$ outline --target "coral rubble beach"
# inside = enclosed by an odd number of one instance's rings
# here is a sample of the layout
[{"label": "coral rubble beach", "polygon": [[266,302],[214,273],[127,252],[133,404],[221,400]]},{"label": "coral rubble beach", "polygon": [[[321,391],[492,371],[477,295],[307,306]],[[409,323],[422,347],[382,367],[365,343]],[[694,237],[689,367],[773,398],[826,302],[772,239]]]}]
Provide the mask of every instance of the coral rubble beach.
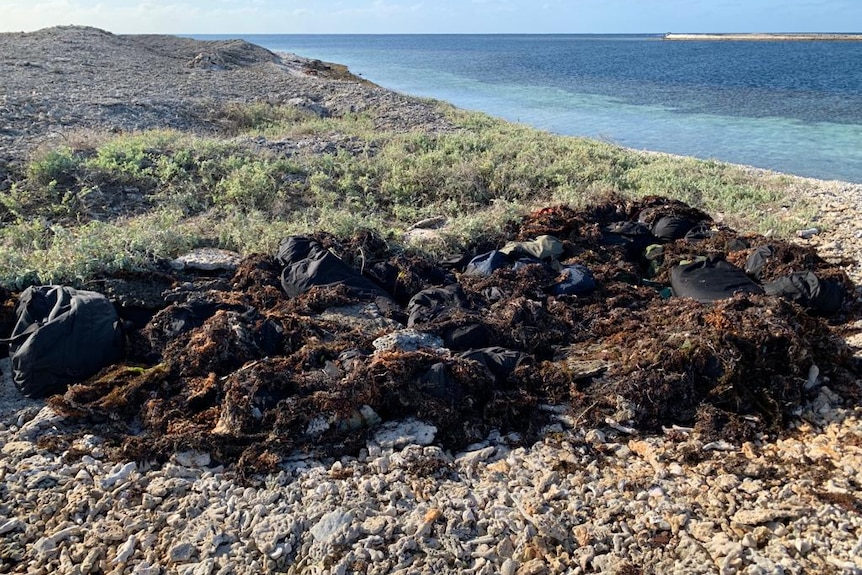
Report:
[{"label": "coral rubble beach", "polygon": [[862,34],[820,33],[667,33],[662,37],[666,40],[691,41],[862,41]]},{"label": "coral rubble beach", "polygon": [[[843,401],[813,366],[802,382],[810,389],[785,433],[756,436],[736,443],[700,436],[692,429],[670,425],[657,434],[645,434],[610,418],[593,427],[553,406],[543,406],[551,423],[540,441],[527,445],[515,434],[491,433],[477,442],[450,452],[433,441],[440,430],[415,419],[386,422],[366,438],[356,453],[325,458],[299,453],[280,463],[276,472],[243,477],[205,452],[179,449],[163,462],[109,459],[105,440],[96,427],[61,438],[66,420],[44,402],[22,398],[11,382],[9,360],[3,360],[0,387],[0,573],[67,574],[108,573],[448,573],[702,573],[741,574],[862,573],[862,410]],[[162,127],[193,131],[211,130],[211,99],[246,102],[262,97],[324,107],[329,111],[376,109],[378,125],[391,129],[450,130],[447,119],[428,103],[343,76],[344,71],[296,56],[280,56],[246,43],[207,43],[164,36],[123,37],[88,28],[66,27],[25,34],[0,34],[0,191],[10,189],[13,167],[39,146],[59,141],[66,130],[137,130]],[[796,240],[841,265],[857,285],[862,279],[861,185],[788,177],[788,187],[819,205],[820,233]],[[851,343],[862,326],[847,326]]]}]

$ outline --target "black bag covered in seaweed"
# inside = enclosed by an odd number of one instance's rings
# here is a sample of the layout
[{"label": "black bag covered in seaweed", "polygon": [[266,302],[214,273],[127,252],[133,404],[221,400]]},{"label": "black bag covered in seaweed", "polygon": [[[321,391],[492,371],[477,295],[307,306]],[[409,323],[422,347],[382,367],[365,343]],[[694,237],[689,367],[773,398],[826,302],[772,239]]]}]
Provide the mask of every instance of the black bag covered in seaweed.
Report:
[{"label": "black bag covered in seaweed", "polygon": [[751,280],[743,270],[722,259],[707,258],[703,260],[678,266],[671,270],[671,285],[675,295],[681,297],[688,297],[703,303],[708,303],[728,298],[740,293],[757,294],[763,293],[763,288]]},{"label": "black bag covered in seaweed", "polygon": [[306,292],[314,286],[328,286],[342,284],[361,294],[377,297],[390,297],[387,292],[366,278],[320,244],[310,238],[299,236],[291,236],[282,241],[276,258],[284,267],[281,278],[282,287],[289,297],[295,297]]},{"label": "black bag covered in seaweed", "polygon": [[32,286],[21,294],[16,311],[17,320],[11,336],[7,339],[14,383],[24,395],[35,398],[62,392],[69,384],[81,381],[93,375],[102,368],[119,360],[122,356],[124,340],[120,321],[114,307],[106,297],[96,292],[78,290],[62,286]]},{"label": "black bag covered in seaweed", "polygon": [[843,288],[837,282],[829,280],[821,280],[812,271],[803,271],[789,274],[766,284],[764,288],[766,293],[770,295],[778,295],[784,297],[818,313],[825,315],[830,315],[835,313],[841,308],[844,298]]}]

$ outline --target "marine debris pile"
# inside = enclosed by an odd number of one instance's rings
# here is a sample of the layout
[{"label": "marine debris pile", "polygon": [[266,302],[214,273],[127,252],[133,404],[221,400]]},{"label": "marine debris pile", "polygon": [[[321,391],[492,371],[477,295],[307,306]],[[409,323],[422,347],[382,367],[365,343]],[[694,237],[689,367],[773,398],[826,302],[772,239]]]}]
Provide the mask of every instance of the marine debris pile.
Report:
[{"label": "marine debris pile", "polygon": [[[738,234],[683,203],[654,196],[636,201],[614,198],[582,210],[554,206],[531,213],[501,237],[443,262],[427,261],[365,232],[346,239],[326,234],[287,238],[277,254],[247,256],[233,274],[176,272],[104,278],[89,285],[109,295],[128,324],[125,359],[49,400],[54,409],[82,423],[81,433],[95,425],[116,457],[162,460],[177,450],[198,449],[253,470],[269,470],[285,455],[298,451],[321,455],[356,453],[379,423],[413,416],[437,427],[435,442],[454,450],[484,438],[494,429],[534,439],[563,405],[570,424],[608,426],[649,434],[674,425],[692,426],[709,438],[741,441],[781,430],[812,388],[825,383],[848,402],[857,402],[859,373],[851,352],[835,333],[859,314],[846,294],[854,288],[838,265],[824,262],[811,249],[760,236]],[[692,289],[688,298],[673,294]]]}]

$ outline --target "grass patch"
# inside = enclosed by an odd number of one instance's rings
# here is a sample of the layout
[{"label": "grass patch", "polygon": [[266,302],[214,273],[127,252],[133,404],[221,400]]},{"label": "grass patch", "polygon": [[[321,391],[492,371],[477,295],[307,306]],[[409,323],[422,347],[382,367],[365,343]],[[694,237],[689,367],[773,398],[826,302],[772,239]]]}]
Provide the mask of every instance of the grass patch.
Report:
[{"label": "grass patch", "polygon": [[[273,252],[283,235],[320,230],[345,236],[366,228],[396,242],[414,221],[443,214],[451,223],[439,243],[412,247],[434,253],[460,249],[478,239],[492,237],[512,221],[535,207],[557,203],[579,207],[611,192],[633,197],[656,194],[677,198],[717,216],[738,229],[785,235],[805,225],[813,213],[811,207],[784,197],[788,182],[779,176],[764,176],[721,163],[637,152],[594,140],[558,136],[440,104],[456,129],[439,133],[378,131],[370,114],[323,118],[297,107],[256,104],[227,106],[218,117],[224,133],[208,136],[160,130],[131,134],[78,134],[64,145],[35,154],[12,188],[0,195],[0,283],[17,289],[29,283],[74,282],[117,270],[141,268],[195,246],[214,245],[243,252]],[[259,145],[266,140],[293,143],[287,150]]]}]

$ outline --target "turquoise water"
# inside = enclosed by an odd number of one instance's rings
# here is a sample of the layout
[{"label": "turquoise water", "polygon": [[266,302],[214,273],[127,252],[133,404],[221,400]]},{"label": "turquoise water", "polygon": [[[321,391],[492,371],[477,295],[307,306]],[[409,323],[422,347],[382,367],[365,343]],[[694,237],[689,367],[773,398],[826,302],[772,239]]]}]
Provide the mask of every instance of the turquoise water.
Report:
[{"label": "turquoise water", "polygon": [[[740,163],[806,176],[862,182],[862,46],[861,42],[669,42],[655,36],[449,35],[255,35],[242,37],[270,49],[346,64],[351,71],[383,86],[414,95],[445,100],[463,108],[477,110],[561,134],[594,137],[626,146]],[[209,39],[236,36],[196,36]]]}]

